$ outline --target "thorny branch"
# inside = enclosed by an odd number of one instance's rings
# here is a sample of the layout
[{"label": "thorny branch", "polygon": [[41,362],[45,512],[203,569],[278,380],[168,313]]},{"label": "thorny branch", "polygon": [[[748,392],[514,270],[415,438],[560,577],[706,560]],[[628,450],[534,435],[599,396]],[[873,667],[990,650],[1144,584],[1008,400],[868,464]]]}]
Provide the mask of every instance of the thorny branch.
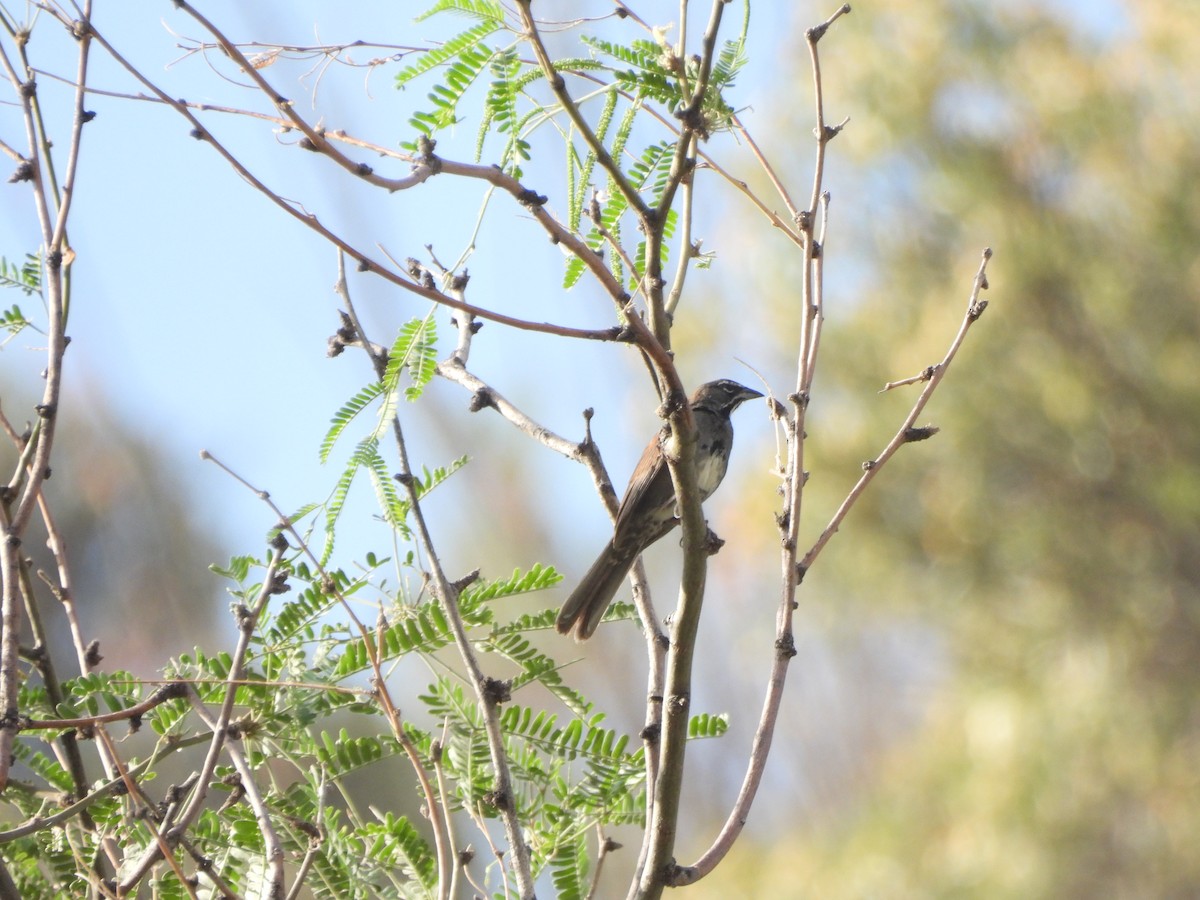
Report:
[{"label": "thorny branch", "polygon": [[[6,786],[18,724],[20,608],[24,565],[20,547],[27,527],[39,502],[44,481],[49,476],[62,384],[70,285],[69,271],[73,256],[66,236],[84,124],[90,119],[83,108],[91,39],[85,28],[77,35],[78,49],[71,138],[67,146],[63,184],[57,184],[50,142],[45,129],[37,86],[25,49],[28,41],[18,40],[18,30],[5,14],[2,23],[17,48],[20,59],[15,63],[6,51],[0,50],[0,64],[19,101],[26,137],[25,156],[41,238],[45,278],[47,358],[41,402],[37,405],[38,421],[11,479],[0,517],[4,540],[0,544],[0,665],[0,792]],[[83,14],[90,16],[91,1],[85,0]]]}]

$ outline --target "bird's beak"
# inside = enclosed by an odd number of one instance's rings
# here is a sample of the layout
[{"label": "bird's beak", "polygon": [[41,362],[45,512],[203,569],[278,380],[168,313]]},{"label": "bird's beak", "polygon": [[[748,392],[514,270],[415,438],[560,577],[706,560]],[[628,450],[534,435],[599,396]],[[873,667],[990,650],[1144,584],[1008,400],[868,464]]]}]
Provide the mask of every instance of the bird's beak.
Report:
[{"label": "bird's beak", "polygon": [[737,399],[738,403],[765,396],[761,392],[744,386],[742,386]]}]

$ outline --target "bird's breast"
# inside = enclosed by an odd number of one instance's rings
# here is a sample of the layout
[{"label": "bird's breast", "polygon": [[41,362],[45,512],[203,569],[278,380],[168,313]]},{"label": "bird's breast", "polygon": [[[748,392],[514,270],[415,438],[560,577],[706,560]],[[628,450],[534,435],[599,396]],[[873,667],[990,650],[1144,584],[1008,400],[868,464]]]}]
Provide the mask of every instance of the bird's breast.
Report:
[{"label": "bird's breast", "polygon": [[707,446],[701,445],[696,455],[697,485],[703,497],[706,498],[714,492],[724,477],[727,468],[729,457],[729,447],[725,442],[717,441]]}]

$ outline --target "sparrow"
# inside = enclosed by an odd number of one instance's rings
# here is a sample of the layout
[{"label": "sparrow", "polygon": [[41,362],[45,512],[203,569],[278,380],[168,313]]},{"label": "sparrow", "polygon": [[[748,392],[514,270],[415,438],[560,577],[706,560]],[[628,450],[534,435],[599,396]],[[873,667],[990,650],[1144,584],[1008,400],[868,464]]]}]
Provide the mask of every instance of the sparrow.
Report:
[{"label": "sparrow", "polygon": [[[575,640],[582,642],[592,635],[638,556],[679,524],[674,488],[662,445],[669,433],[668,424],[647,445],[633,473],[618,511],[613,536],[575,589],[566,600],[557,618],[556,629],[563,634],[574,632]],[[723,379],[700,385],[689,401],[697,429],[696,464],[698,486],[702,500],[707,499],[718,487],[726,473],[733,439],[731,414],[742,402],[764,395],[731,380]]]}]

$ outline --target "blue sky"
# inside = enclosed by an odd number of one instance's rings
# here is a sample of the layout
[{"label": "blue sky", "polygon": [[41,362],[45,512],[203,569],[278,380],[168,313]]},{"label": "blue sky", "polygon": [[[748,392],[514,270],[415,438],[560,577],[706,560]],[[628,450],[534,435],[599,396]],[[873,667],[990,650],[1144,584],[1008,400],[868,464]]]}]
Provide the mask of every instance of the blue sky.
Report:
[{"label": "blue sky", "polygon": [[[71,238],[78,255],[68,371],[69,396],[150,436],[191,487],[197,507],[232,551],[259,539],[268,516],[250,496],[197,457],[200,448],[210,449],[289,508],[322,496],[337,473],[318,466],[315,452],[333,411],[371,376],[360,354],[325,360],[325,339],[336,328],[333,248],[271,206],[205,144],[188,138],[188,124],[163,105],[96,95],[88,101],[98,117],[87,127]],[[425,243],[449,261],[467,246],[483,186],[440,178],[410,192],[391,195],[361,184],[257,121],[209,113],[204,121],[263,180],[378,257],[380,246],[398,258],[423,255]],[[630,390],[647,405],[641,363],[627,350],[507,333],[489,325],[480,336],[472,366],[555,431],[581,437],[579,411],[597,403],[597,378],[619,404]],[[560,289],[562,258],[536,225],[505,197],[495,201],[471,262],[470,300],[524,316],[600,328],[614,321],[609,301],[585,283],[566,295]],[[230,83],[232,68],[180,50],[203,30],[172,7],[99,3],[96,27],[167,93],[193,101],[271,111],[258,94]],[[301,44],[349,42],[359,38],[401,45],[415,40],[412,22],[394,3],[289,3],[285,7],[225,2],[203,4],[204,12],[234,39]],[[309,67],[280,62],[263,73],[311,119],[390,147],[413,136],[407,121],[412,100],[424,101],[425,83],[402,94],[393,88],[394,64],[371,73],[333,65],[320,80],[316,112],[302,96],[314,79],[297,84],[296,75]],[[378,341],[390,341],[399,323],[429,307],[371,277],[352,276],[353,295]],[[635,420],[626,433],[599,409],[596,424],[616,480],[622,480],[654,422]],[[0,224],[0,253],[18,259],[36,238],[25,188],[10,185]],[[27,376],[42,366],[36,336],[22,335],[0,354],[5,381],[37,387]],[[33,45],[35,63],[58,73],[73,70],[73,46],[44,21]],[[138,94],[143,90],[96,47],[90,84],[105,90]],[[468,120],[457,134],[442,136],[439,152],[465,160],[473,156],[476,120]],[[749,378],[732,357],[753,355],[734,341],[713,371],[684,371],[694,381],[726,374]],[[43,78],[42,97],[66,122],[68,91]],[[462,450],[432,441],[425,464],[441,464]],[[550,463],[551,475],[586,491],[578,473]],[[383,172],[405,175],[405,163],[371,160]],[[560,199],[563,185],[538,183],[535,175],[530,185]],[[388,52],[361,48],[352,57],[360,61]],[[770,21],[753,25],[769,35]]]},{"label": "blue sky", "polygon": [[[356,355],[325,361],[324,340],[335,329],[334,250],[250,189],[207,145],[187,138],[188,125],[171,110],[156,104],[97,96],[88,103],[99,115],[87,128],[71,237],[78,257],[68,381],[72,395],[151,437],[193,489],[196,503],[232,550],[258,540],[264,515],[250,498],[196,455],[207,447],[289,507],[321,497],[336,473],[318,466],[315,452],[334,409],[371,378],[364,359]],[[380,246],[399,258],[422,255],[430,242],[442,259],[453,259],[466,247],[483,192],[481,185],[438,178],[412,191],[389,195],[356,181],[254,120],[208,113],[204,120],[263,180],[378,257]],[[516,334],[488,325],[477,344],[472,367],[555,431],[579,437],[579,411],[601,399],[648,406],[641,362],[628,350]],[[611,305],[585,281],[569,294],[560,291],[561,256],[506,197],[495,202],[470,261],[472,302],[526,316],[586,327],[605,327],[613,322]],[[216,56],[209,62],[180,48],[205,37],[200,26],[168,4],[97,3],[96,26],[137,66],[170,94],[195,101],[271,111],[258,94],[229,82],[236,74]],[[431,33],[410,18],[421,6],[379,2],[254,4],[222,0],[201,6],[233,39],[311,45],[364,39],[402,46]],[[401,93],[393,88],[396,63],[371,72],[332,65],[320,79],[316,110],[304,99],[315,78],[296,79],[310,65],[279,63],[262,71],[282,93],[299,99],[303,115],[388,147],[411,138],[411,103],[423,101],[428,82]],[[750,22],[754,62],[739,79],[739,97],[752,132],[769,135],[775,57],[802,47],[790,23],[824,17],[819,5],[807,15],[759,3]],[[787,245],[720,232],[728,198],[701,207],[696,232],[722,253],[711,272],[694,272],[689,287],[707,292],[742,290],[739,268],[757,269]],[[370,277],[358,276],[350,287],[377,340],[389,342],[399,324],[429,307]],[[616,481],[623,480],[654,422],[640,417],[623,427],[600,406],[595,425]],[[18,260],[37,238],[23,185],[7,185],[0,221],[0,254]],[[680,359],[692,383],[718,376],[750,377],[735,359],[761,360],[755,335],[730,333],[714,360]],[[1110,38],[1123,19],[1117,0],[1094,5],[1059,0],[1060,14],[1075,16],[1087,34]],[[27,376],[41,369],[37,338],[23,335],[0,353],[4,383],[37,386]],[[60,74],[73,71],[73,43],[44,21],[31,48],[36,64]],[[93,53],[91,85],[120,93],[142,90],[98,48]],[[439,153],[464,160],[473,157],[477,119],[468,119],[456,134],[440,136]],[[50,123],[65,138],[67,90],[43,77],[41,93],[60,117]],[[551,461],[547,472],[559,489],[587,491],[578,472]],[[427,464],[438,465],[462,452],[431,437]],[[529,185],[559,201],[564,186],[531,176]],[[766,365],[778,391],[787,391],[792,371]],[[382,171],[402,176],[405,164],[367,159]],[[712,145],[722,160],[737,149],[720,137]],[[364,48],[350,54],[360,62],[389,52]],[[448,35],[463,20],[447,19],[434,36]],[[10,131],[17,122],[10,106],[0,119]],[[837,192],[837,154],[833,154],[829,182]],[[596,516],[589,535],[603,534],[604,517]],[[571,7],[608,13],[607,3]],[[563,51],[576,53],[573,37],[563,36]],[[855,4],[857,16],[870,16],[870,4]],[[672,3],[664,8],[664,23],[678,14]]]}]

